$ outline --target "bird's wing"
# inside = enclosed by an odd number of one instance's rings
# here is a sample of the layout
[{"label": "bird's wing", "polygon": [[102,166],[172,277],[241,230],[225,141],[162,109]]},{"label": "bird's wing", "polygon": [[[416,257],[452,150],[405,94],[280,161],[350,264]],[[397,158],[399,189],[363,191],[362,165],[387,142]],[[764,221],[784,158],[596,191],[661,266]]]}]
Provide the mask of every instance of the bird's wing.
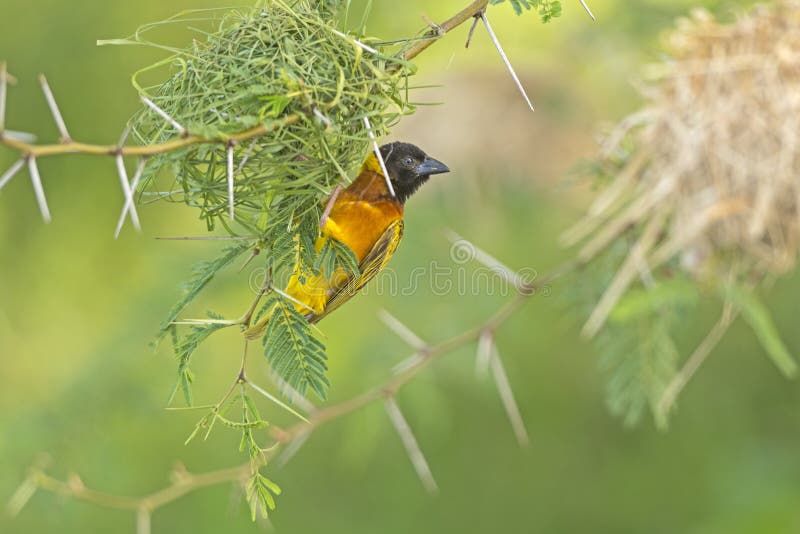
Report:
[{"label": "bird's wing", "polygon": [[380,272],[392,257],[402,237],[404,225],[402,220],[398,220],[390,224],[363,259],[359,265],[359,273],[356,277],[351,274],[343,284],[333,290],[321,314],[307,316],[308,322],[315,323],[345,303]]}]

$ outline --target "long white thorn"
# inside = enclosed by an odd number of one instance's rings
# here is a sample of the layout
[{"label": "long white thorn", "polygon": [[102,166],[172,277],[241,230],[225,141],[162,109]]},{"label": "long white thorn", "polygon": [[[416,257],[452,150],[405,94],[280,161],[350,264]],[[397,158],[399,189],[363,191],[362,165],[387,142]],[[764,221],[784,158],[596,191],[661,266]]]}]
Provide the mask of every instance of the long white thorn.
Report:
[{"label": "long white thorn", "polygon": [[276,460],[277,467],[280,468],[286,465],[297,453],[306,442],[311,434],[310,429],[299,433],[283,450]]},{"label": "long white thorn", "polygon": [[235,172],[234,175],[237,176],[241,173],[245,165],[249,159],[253,152],[258,139],[257,138],[252,140],[243,157],[239,163]]},{"label": "long white thorn", "polygon": [[416,352],[392,367],[392,373],[396,375],[403,373],[416,366],[420,364],[426,357],[424,353]]},{"label": "long white thorn", "polygon": [[376,139],[373,133],[369,119],[365,116],[363,119],[369,136],[372,142],[374,152],[378,160],[386,182],[387,187],[392,197],[396,197],[394,189],[391,183],[384,159],[381,153]]},{"label": "long white thorn", "polygon": [[146,508],[140,508],[137,512],[136,530],[136,534],[151,534],[151,512]]},{"label": "long white thorn", "polygon": [[5,137],[13,139],[21,142],[28,143],[34,143],[37,139],[36,135],[26,132],[17,131],[13,130],[4,130],[3,133]]},{"label": "long white thorn", "polygon": [[14,177],[25,164],[25,158],[19,158],[0,178],[0,190]]},{"label": "long white thorn", "polygon": [[535,111],[533,105],[515,71],[504,51],[491,27],[491,26],[485,13],[481,13],[480,16],[489,35],[513,79],[517,87],[527,103],[531,111]]},{"label": "long white thorn", "polygon": [[46,100],[49,108],[59,130],[62,144],[71,142],[71,137],[68,131],[62,115],[55,100],[54,96],[44,74],[40,74],[39,79]]},{"label": "long white thorn", "polygon": [[585,1],[586,0],[579,0],[584,9],[593,21],[597,21],[594,15]]},{"label": "long white thorn", "polygon": [[322,215],[320,219],[319,227],[323,229],[329,217],[337,198],[343,189],[341,184],[335,187],[332,191]]},{"label": "long white thorn", "polygon": [[187,134],[186,129],[148,98],[144,96],[140,96],[142,102],[149,107],[170,124],[182,135]]},{"label": "long white thorn", "polygon": [[333,33],[345,39],[358,46],[364,50],[374,54],[379,55],[380,53],[375,49],[354,38],[339,31],[335,29],[330,29]]},{"label": "long white thorn", "polygon": [[120,137],[120,139],[118,143],[118,147],[121,151],[124,146],[131,132],[132,128],[131,124],[127,124],[122,133]]},{"label": "long white thorn", "polygon": [[316,411],[316,407],[308,398],[303,395],[284,380],[276,372],[270,373],[270,377],[273,382],[290,401],[295,404],[308,414],[310,414]]},{"label": "long white thorn", "polygon": [[51,216],[45,195],[36,159],[33,155],[28,158],[29,172],[36,197],[44,222],[47,223],[51,222]]},{"label": "long white thorn", "polygon": [[[141,158],[133,178],[129,187],[131,195],[125,194],[126,200],[115,230],[115,239],[119,237],[126,218],[129,211],[131,212],[131,216],[132,220],[134,211],[130,210],[136,210],[135,205],[134,196],[146,165],[146,158]],[[138,211],[137,214],[137,221],[138,219]]]},{"label": "long white thorn", "polygon": [[227,175],[228,193],[229,215],[232,222],[234,219],[234,207],[235,203],[234,198],[234,145],[230,142],[227,147]]},{"label": "long white thorn", "polygon": [[118,173],[125,200],[125,206],[127,206],[130,213],[131,220],[136,230],[140,231],[141,227],[138,215],[133,198],[133,191],[129,182],[122,153],[118,152],[115,158]]},{"label": "long white thorn", "polygon": [[468,246],[471,259],[481,263],[491,271],[504,279],[518,290],[524,289],[525,285],[524,281],[520,275],[502,262],[470,241],[462,237],[457,233],[449,229],[445,231],[452,244],[456,246],[463,244]]},{"label": "long white thorn", "polygon": [[5,129],[5,119],[7,95],[8,78],[7,65],[5,61],[0,64],[0,133]]},{"label": "long white thorn", "polygon": [[481,332],[479,336],[476,354],[476,376],[479,378],[484,378],[488,376],[491,359],[495,351],[495,346],[492,332],[487,329]]},{"label": "long white thorn", "polygon": [[385,402],[385,406],[390,419],[398,433],[415,470],[423,485],[429,493],[434,495],[438,493],[438,487],[420,447],[411,429],[401,411],[394,397],[388,397]]},{"label": "long white thorn", "polygon": [[385,309],[381,309],[378,313],[379,317],[384,324],[411,347],[417,350],[422,350],[428,345],[409,328]]},{"label": "long white thorn", "polygon": [[260,394],[281,408],[303,421],[307,423],[309,422],[307,418],[267,391],[252,382],[248,380],[247,383],[252,389]]},{"label": "long white thorn", "polygon": [[508,416],[518,443],[523,447],[529,445],[529,437],[523,420],[517,404],[508,378],[504,367],[497,351],[494,350],[491,359],[491,370],[502,401],[503,405]]}]

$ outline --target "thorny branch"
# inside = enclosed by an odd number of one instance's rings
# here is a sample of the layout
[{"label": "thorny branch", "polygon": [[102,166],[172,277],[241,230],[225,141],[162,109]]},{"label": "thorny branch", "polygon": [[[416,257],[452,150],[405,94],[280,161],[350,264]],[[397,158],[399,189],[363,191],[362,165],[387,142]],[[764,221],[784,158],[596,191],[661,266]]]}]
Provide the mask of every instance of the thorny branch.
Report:
[{"label": "thorny branch", "polygon": [[[479,340],[482,336],[491,335],[518,311],[531,297],[549,289],[549,284],[580,266],[578,262],[570,262],[541,278],[518,286],[516,295],[482,323],[437,344],[416,343],[421,339],[413,335],[415,352],[410,362],[383,383],[351,398],[321,409],[312,410],[307,419],[285,429],[272,426],[270,434],[275,443],[264,455],[264,462],[282,448],[285,456],[293,455],[315,429],[379,401],[385,403],[388,411],[426,488],[432,492],[436,491],[436,483],[396,400],[397,393],[434,362],[457,349]],[[198,474],[190,473],[180,464],[173,471],[170,486],[140,497],[121,496],[88,489],[75,475],[66,482],[47,475],[41,465],[31,468],[28,476],[8,503],[8,511],[12,514],[18,513],[37,490],[44,490],[105,507],[136,511],[140,534],[149,534],[150,518],[153,511],[198,489],[231,481],[243,486],[252,473],[253,463],[249,461],[239,466]],[[515,403],[509,413],[515,433],[519,436],[521,420]],[[244,373],[246,347],[241,369],[230,391],[237,385],[249,382]],[[505,397],[510,391],[505,392],[501,388],[501,396]],[[246,314],[244,321],[250,322]]]},{"label": "thorny branch", "polygon": [[[272,426],[271,433],[276,445],[265,451],[262,462],[282,447],[285,461],[298,450],[316,428],[382,400],[427,490],[434,492],[437,487],[428,465],[396,400],[397,393],[436,360],[472,342],[479,341],[479,360],[482,352],[480,341],[491,341],[495,331],[519,310],[530,297],[547,288],[550,282],[579,266],[579,262],[572,262],[533,283],[517,284],[518,294],[483,323],[437,344],[427,344],[396,320],[391,321],[395,330],[403,332],[406,340],[413,339],[414,356],[396,368],[394,375],[382,384],[354,397],[322,409],[316,409],[306,401],[302,405],[312,409],[309,416],[286,430]],[[8,83],[13,80],[2,63],[0,67],[0,144],[18,152],[21,157],[0,178],[0,189],[27,163],[43,216],[49,221],[49,214],[36,163],[37,158],[67,154],[105,155],[116,158],[126,200],[120,224],[128,213],[134,218],[136,213],[132,197],[147,158],[194,145],[224,144],[230,147],[239,142],[253,140],[272,131],[296,123],[301,117],[293,115],[220,138],[211,138],[193,134],[146,99],[142,101],[176,128],[177,136],[169,141],[141,146],[125,146],[123,141],[115,145],[102,145],[74,141],[69,133],[51,90],[44,77],[40,79],[48,105],[61,135],[60,143],[37,145],[25,135],[5,129],[5,117]],[[152,512],[198,489],[232,481],[244,486],[252,474],[254,466],[251,460],[240,466],[197,474],[188,472],[180,463],[174,468],[169,486],[140,497],[121,496],[88,489],[75,474],[65,482],[48,475],[42,466],[31,467],[28,476],[8,502],[8,511],[13,515],[19,513],[36,491],[40,489],[105,507],[136,511],[137,534],[150,534]],[[404,60],[413,59],[446,34],[467,21],[482,19],[504,61],[529,104],[529,100],[491,30],[484,14],[489,0],[476,0],[442,24],[429,24],[432,28],[422,37],[397,55]],[[525,444],[528,438],[495,347],[488,357],[505,407],[520,443]],[[246,362],[247,346],[245,342],[241,368],[230,390],[216,406],[220,406],[237,386],[247,385],[281,405],[286,406],[246,378]],[[229,324],[248,325],[259,302],[271,287],[267,278],[245,316]],[[133,180],[129,182],[121,164],[123,157],[140,157],[139,165]],[[228,181],[234,180],[233,161],[228,161]]]},{"label": "thorny branch", "polygon": [[[147,158],[194,145],[223,144],[227,147],[227,177],[229,212],[232,221],[234,217],[234,173],[233,147],[239,143],[256,139],[271,132],[298,122],[301,117],[296,114],[289,115],[279,120],[263,123],[249,129],[222,137],[208,137],[192,133],[148,98],[141,96],[142,102],[160,116],[176,130],[176,137],[165,142],[143,145],[125,146],[124,140],[116,145],[101,145],[75,141],[69,133],[52,91],[44,76],[40,75],[40,83],[47,103],[60,134],[60,142],[55,144],[37,144],[25,135],[5,129],[5,115],[8,84],[11,79],[7,72],[6,66],[4,62],[0,67],[0,144],[20,153],[20,158],[0,178],[0,189],[17,174],[26,163],[28,167],[37,201],[44,221],[50,223],[51,217],[37,164],[37,158],[67,154],[84,154],[114,157],[126,202],[115,235],[118,236],[128,213],[137,231],[141,228],[132,199],[138,180],[129,183],[123,157],[136,157],[140,159],[138,169],[142,170]],[[398,58],[408,61],[414,58],[447,33],[472,18],[482,18],[509,70],[530,107],[530,102],[491,29],[484,13],[489,0],[477,0],[440,25],[436,25],[419,40],[397,54]],[[371,53],[378,52],[358,41],[354,42]],[[367,129],[372,135],[368,122]],[[351,38],[334,30],[346,38]],[[315,108],[313,113],[320,114]]]}]

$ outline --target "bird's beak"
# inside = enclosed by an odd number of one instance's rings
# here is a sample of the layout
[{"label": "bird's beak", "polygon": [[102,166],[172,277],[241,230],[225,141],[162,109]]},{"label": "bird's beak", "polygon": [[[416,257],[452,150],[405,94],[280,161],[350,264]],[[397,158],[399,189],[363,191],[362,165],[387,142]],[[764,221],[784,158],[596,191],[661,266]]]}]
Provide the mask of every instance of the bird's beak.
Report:
[{"label": "bird's beak", "polygon": [[416,171],[418,175],[422,176],[435,174],[446,173],[450,171],[449,167],[443,163],[435,159],[429,157],[425,157],[427,158],[418,166]]}]

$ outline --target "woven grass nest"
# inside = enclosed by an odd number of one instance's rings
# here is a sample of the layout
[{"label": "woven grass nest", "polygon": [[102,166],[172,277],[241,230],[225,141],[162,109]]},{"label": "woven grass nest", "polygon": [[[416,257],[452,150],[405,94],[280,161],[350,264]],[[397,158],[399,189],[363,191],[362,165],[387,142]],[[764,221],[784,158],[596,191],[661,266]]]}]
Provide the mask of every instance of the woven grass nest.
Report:
[{"label": "woven grass nest", "polygon": [[800,40],[800,1],[784,0],[770,6],[759,6],[730,24],[719,23],[705,10],[696,10],[665,37],[669,58],[646,69],[641,89],[644,107],[622,121],[604,141],[600,167],[608,182],[580,223],[563,236],[567,245],[582,242],[581,259],[590,260],[622,236],[635,235],[632,246],[586,328],[593,334],[632,281],[669,264],[697,278],[723,280],[731,277],[750,280],[787,273],[796,266],[800,241]]},{"label": "woven grass nest", "polygon": [[[407,62],[368,48],[366,37],[348,35],[335,28],[341,2],[326,0],[264,0],[251,9],[191,11],[141,29],[132,37],[118,42],[150,45],[172,52],[172,56],[134,75],[135,87],[189,133],[223,141],[217,144],[201,144],[160,156],[149,162],[142,194],[184,202],[199,209],[210,230],[220,222],[232,233],[268,234],[272,227],[303,219],[304,215],[318,218],[319,199],[352,173],[368,151],[369,138],[363,117],[367,117],[376,138],[384,134],[401,115],[413,111],[406,98],[407,78],[412,69]],[[152,108],[144,107],[131,121],[136,140],[144,145],[176,139],[181,132]],[[192,45],[180,50],[147,40],[151,33],[167,23],[197,28]],[[228,219],[228,139],[260,125],[270,128],[264,135],[232,143],[235,172],[235,226]],[[169,69],[167,80],[148,87],[140,80]],[[154,179],[163,168],[173,185]]]}]

